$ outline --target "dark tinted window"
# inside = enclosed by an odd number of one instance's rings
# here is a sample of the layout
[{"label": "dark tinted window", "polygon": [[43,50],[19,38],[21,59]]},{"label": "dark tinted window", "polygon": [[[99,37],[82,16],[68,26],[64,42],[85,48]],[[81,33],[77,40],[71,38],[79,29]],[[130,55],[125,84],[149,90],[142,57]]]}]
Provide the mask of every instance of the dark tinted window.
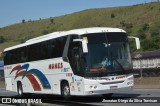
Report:
[{"label": "dark tinted window", "polygon": [[28,51],[28,60],[31,61],[35,61],[40,59],[40,44],[39,43],[37,44],[30,45],[27,47]]},{"label": "dark tinted window", "polygon": [[10,50],[12,51],[8,51],[4,53],[4,62],[5,66],[7,64],[13,64],[17,62],[16,53],[16,51],[14,50]]},{"label": "dark tinted window", "polygon": [[127,41],[127,37],[126,33],[115,32],[113,33],[107,33],[107,38],[109,43],[116,42],[126,42]]},{"label": "dark tinted window", "polygon": [[61,37],[54,39],[53,39],[46,41],[30,45],[16,49],[8,51],[4,53],[4,64],[6,65],[20,63],[32,61],[34,61],[48,59],[53,58],[62,57],[63,52],[66,41],[66,37],[67,39],[66,35],[65,37]]},{"label": "dark tinted window", "polygon": [[79,49],[82,47],[80,42],[73,42],[73,39],[78,39],[78,36],[76,35],[74,36],[72,36],[70,40],[68,52],[68,55],[67,55],[72,69],[75,75],[80,75],[80,72],[82,72],[78,66],[77,68],[78,64],[76,60],[77,53],[81,52],[80,51]]},{"label": "dark tinted window", "polygon": [[66,37],[62,37],[57,39],[56,40],[54,54],[56,54],[52,56],[55,58],[58,57],[62,57],[63,52],[66,41]]},{"label": "dark tinted window", "polygon": [[26,47],[21,47],[23,48],[16,49],[9,51],[5,52],[4,55],[4,64],[7,65],[11,64],[22,63],[27,61],[27,51]]},{"label": "dark tinted window", "polygon": [[59,38],[58,38],[46,41],[36,44],[31,45],[28,47],[28,51],[29,53],[28,52],[29,61],[33,61],[47,59],[53,58],[62,57],[62,55],[66,41],[66,37],[61,37]]},{"label": "dark tinted window", "polygon": [[23,48],[16,49],[16,53],[15,56],[17,59],[17,63],[20,63],[28,61],[27,60],[27,47],[21,47]]}]

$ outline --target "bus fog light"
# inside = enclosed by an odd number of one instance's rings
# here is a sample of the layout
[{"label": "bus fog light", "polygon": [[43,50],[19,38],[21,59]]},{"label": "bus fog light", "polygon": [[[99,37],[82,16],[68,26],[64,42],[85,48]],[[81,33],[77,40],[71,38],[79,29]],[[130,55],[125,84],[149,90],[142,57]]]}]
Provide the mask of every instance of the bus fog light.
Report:
[{"label": "bus fog light", "polygon": [[91,90],[93,86],[90,86],[90,88]]},{"label": "bus fog light", "polygon": [[98,88],[96,87],[98,86],[94,86],[94,89]]},{"label": "bus fog light", "polygon": [[129,85],[129,82],[126,84]]},{"label": "bus fog light", "polygon": [[129,85],[133,84],[133,81],[130,81],[126,84]]},{"label": "bus fog light", "polygon": [[93,94],[93,91],[90,91],[89,94]]}]

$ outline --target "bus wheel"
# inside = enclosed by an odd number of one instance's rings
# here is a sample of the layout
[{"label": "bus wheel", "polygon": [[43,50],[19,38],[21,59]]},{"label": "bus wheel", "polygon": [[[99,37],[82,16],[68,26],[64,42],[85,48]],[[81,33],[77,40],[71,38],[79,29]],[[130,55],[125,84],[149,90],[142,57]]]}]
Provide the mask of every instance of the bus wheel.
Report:
[{"label": "bus wheel", "polygon": [[70,96],[70,90],[68,82],[63,82],[61,88],[61,93],[62,97],[65,97],[63,98],[68,99]]},{"label": "bus wheel", "polygon": [[22,97],[23,95],[23,91],[22,84],[20,83],[18,83],[17,88],[18,96]]}]

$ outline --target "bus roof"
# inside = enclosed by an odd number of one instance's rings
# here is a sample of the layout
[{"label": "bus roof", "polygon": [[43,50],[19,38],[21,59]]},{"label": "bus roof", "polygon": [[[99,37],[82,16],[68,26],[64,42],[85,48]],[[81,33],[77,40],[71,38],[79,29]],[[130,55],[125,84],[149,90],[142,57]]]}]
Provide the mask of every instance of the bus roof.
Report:
[{"label": "bus roof", "polygon": [[74,29],[75,30],[63,31],[55,32],[48,34],[38,37],[28,40],[24,43],[14,46],[4,49],[4,52],[10,50],[22,47],[33,44],[48,40],[60,37],[69,35],[73,34],[80,35],[91,33],[95,33],[106,32],[125,32],[124,30],[117,28],[100,27],[92,27],[90,28]]}]

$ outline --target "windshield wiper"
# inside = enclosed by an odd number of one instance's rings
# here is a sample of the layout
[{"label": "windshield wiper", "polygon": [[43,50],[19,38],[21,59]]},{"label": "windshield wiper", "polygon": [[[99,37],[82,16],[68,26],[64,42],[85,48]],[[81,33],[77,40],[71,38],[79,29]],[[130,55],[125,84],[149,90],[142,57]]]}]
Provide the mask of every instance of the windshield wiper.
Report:
[{"label": "windshield wiper", "polygon": [[121,68],[124,72],[125,73],[126,73],[125,69],[123,67],[120,63],[119,61],[118,63],[118,60],[116,58],[110,57],[111,59],[116,61],[117,63]]}]

